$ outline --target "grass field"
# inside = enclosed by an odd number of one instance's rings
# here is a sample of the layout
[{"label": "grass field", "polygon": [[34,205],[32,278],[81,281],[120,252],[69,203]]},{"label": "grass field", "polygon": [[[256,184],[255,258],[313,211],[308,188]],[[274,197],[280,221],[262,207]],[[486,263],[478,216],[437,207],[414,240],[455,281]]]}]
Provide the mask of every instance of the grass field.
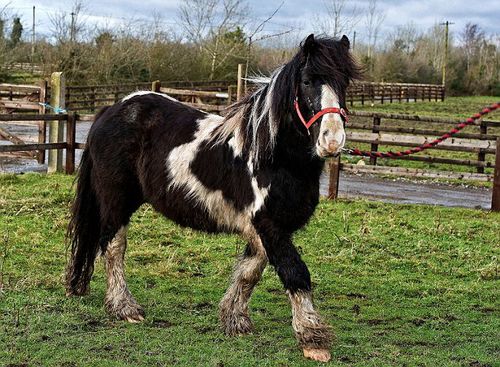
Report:
[{"label": "grass field", "polygon": [[[62,283],[65,260],[64,232],[67,222],[73,177],[58,175],[47,176],[28,174],[23,176],[1,175],[0,183],[0,366],[312,366],[317,364],[303,359],[293,337],[290,306],[276,275],[268,268],[252,299],[251,312],[256,329],[253,335],[235,338],[225,337],[218,328],[217,305],[223,294],[236,256],[242,251],[244,243],[236,236],[208,235],[177,227],[145,206],[134,215],[130,229],[127,269],[130,288],[147,312],[147,321],[137,326],[108,318],[103,307],[104,287],[103,264],[98,262],[90,296],[66,299]],[[322,201],[309,226],[295,236],[295,241],[312,273],[317,307],[336,332],[337,340],[332,349],[332,366],[498,366],[500,359],[500,304],[498,291],[500,284],[500,214],[473,210],[381,204],[362,201]]]},{"label": "grass field", "polygon": [[[424,101],[412,102],[375,104],[372,106],[367,103],[364,105],[356,104],[350,109],[355,110],[371,112],[396,113],[437,117],[450,118],[457,119],[470,117],[473,114],[481,110],[482,108],[500,100],[500,96],[469,96],[465,97],[446,97],[444,102],[438,101],[434,101],[428,102]],[[487,119],[500,121],[500,116],[497,114],[489,115]]]}]

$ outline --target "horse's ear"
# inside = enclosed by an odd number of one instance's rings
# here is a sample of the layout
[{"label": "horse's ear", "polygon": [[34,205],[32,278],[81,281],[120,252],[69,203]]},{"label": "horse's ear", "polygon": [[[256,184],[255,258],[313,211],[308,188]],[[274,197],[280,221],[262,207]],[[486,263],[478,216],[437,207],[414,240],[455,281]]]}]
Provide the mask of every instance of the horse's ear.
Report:
[{"label": "horse's ear", "polygon": [[347,36],[345,35],[343,35],[340,41],[343,46],[347,49],[351,48],[350,47],[350,42]]},{"label": "horse's ear", "polygon": [[305,56],[309,56],[315,48],[316,46],[316,42],[314,36],[314,34],[310,34],[306,39],[304,42],[303,47],[303,51],[305,55]]}]

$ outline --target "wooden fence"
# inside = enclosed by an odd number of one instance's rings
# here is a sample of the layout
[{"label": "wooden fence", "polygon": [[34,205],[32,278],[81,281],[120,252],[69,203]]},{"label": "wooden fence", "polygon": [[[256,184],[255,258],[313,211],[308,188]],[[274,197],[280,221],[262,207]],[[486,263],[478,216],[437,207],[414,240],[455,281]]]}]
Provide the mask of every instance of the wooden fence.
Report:
[{"label": "wooden fence", "polygon": [[[391,114],[359,112],[353,111],[347,131],[347,140],[352,143],[368,143],[370,151],[378,151],[379,145],[406,147],[413,147],[418,146],[446,133],[461,120],[399,114]],[[496,139],[500,137],[500,121],[478,120],[474,125],[470,126],[450,139],[446,140],[432,149],[437,150],[444,150],[476,154],[477,159],[442,158],[433,156],[413,155],[395,158],[407,160],[475,167],[478,174],[483,174],[486,168],[494,167],[493,163],[487,160],[487,155],[496,153],[494,147]],[[376,166],[377,158],[370,158],[370,165]],[[482,180],[488,180],[488,176],[484,176]]]},{"label": "wooden fence", "polygon": [[352,107],[356,101],[363,105],[366,103],[383,103],[429,101],[444,101],[445,95],[445,89],[443,85],[423,84],[393,83],[357,82],[356,82],[351,84],[347,91],[346,99]]},{"label": "wooden fence", "polygon": [[[339,157],[332,160],[329,165],[329,197],[333,199],[337,197],[340,171],[356,173],[367,173],[413,177],[489,181],[493,182],[492,210],[500,211],[500,121],[478,120],[475,124],[468,127],[461,132],[427,151],[434,154],[427,153],[393,158],[390,159],[424,162],[431,164],[442,164],[472,167],[476,172],[447,171],[397,166],[380,166],[377,158],[370,158],[368,164],[358,164],[348,163]],[[362,145],[363,150],[378,151],[381,146],[384,151],[391,149],[399,150],[403,147],[414,147],[422,145],[447,132],[460,121],[442,118],[393,114],[370,113],[364,112],[352,112],[346,133],[349,147],[358,147]],[[435,152],[444,151],[458,153],[468,157],[450,157],[448,153],[437,157]],[[485,173],[485,169],[491,169],[492,173]]]},{"label": "wooden fence", "polygon": [[[38,113],[38,115],[13,115],[1,116],[0,121],[32,121],[38,125],[38,144],[28,144],[0,128],[0,136],[14,144],[0,147],[0,152],[36,151],[36,157],[40,163],[45,162],[45,150],[70,150],[66,157],[66,172],[73,172],[74,168],[74,150],[83,147],[82,143],[75,142],[71,136],[76,120],[93,121],[93,115],[99,107],[114,103],[135,90],[149,90],[166,93],[191,106],[211,112],[221,113],[224,108],[236,98],[235,88],[224,81],[218,81],[211,85],[206,82],[194,82],[188,85],[184,82],[173,82],[161,83],[157,81],[152,83],[75,87],[66,87],[59,85],[49,87],[46,82],[38,86],[24,86],[0,85],[0,106],[11,113],[18,110]],[[335,197],[337,190],[336,182],[340,170],[351,172],[363,172],[404,176],[493,181],[498,186],[498,149],[495,145],[500,135],[500,121],[480,120],[474,125],[432,149],[433,155],[420,154],[397,158],[434,164],[445,164],[472,167],[476,172],[453,172],[392,166],[380,166],[377,159],[371,158],[368,165],[359,165],[346,162],[334,161],[331,171],[330,197]],[[347,132],[348,141],[351,146],[363,145],[366,150],[377,151],[381,145],[384,151],[391,147],[412,147],[420,145],[448,131],[459,120],[454,120],[430,117],[360,112],[352,112]],[[431,85],[419,85],[387,84],[365,83],[360,92],[353,90],[351,99],[361,98],[362,103],[378,98],[382,104],[386,99],[390,102],[417,99],[439,99],[439,89]],[[55,140],[51,143],[46,143],[46,131],[47,121],[67,122],[70,135],[66,134],[66,142]],[[48,94],[54,97],[57,93],[62,94],[58,100],[52,98],[51,103],[53,107],[70,110],[70,114],[56,115],[46,115],[45,107],[38,103],[48,101]],[[462,156],[438,155],[441,151],[458,152]],[[64,131],[58,126],[59,136]],[[496,164],[492,158],[496,152]],[[355,84],[352,88],[358,88],[360,84]],[[34,153],[28,153],[32,158]]]},{"label": "wooden fence", "polygon": [[40,125],[40,122],[44,124],[48,121],[60,121],[65,123],[66,139],[62,141],[50,143],[45,143],[45,135],[40,139],[38,143],[33,143],[27,144],[22,141],[18,141],[11,145],[0,145],[0,153],[7,152],[34,151],[38,151],[38,158],[41,151],[52,150],[57,150],[61,156],[64,150],[66,154],[65,163],[65,172],[69,174],[73,173],[75,169],[75,149],[84,147],[84,145],[77,145],[76,140],[76,126],[77,116],[74,112],[70,114],[0,114],[0,122],[17,122],[21,121]]}]

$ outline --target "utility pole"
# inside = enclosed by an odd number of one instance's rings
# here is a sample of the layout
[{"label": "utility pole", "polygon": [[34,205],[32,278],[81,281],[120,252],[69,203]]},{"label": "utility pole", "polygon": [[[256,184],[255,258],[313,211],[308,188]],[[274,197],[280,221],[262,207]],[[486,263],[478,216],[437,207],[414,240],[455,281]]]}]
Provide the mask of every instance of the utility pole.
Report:
[{"label": "utility pole", "polygon": [[445,48],[444,53],[445,51],[444,59],[442,67],[442,85],[445,86],[446,84],[446,68],[448,60],[448,50],[449,30],[449,25],[455,24],[448,21],[445,22],[440,24],[445,26]]},{"label": "utility pole", "polygon": [[356,35],[356,31],[354,31],[353,34],[352,50],[353,52],[355,49]]},{"label": "utility pole", "polygon": [[70,36],[70,41],[72,45],[74,43],[75,31],[75,24],[74,20],[75,14],[74,12],[71,12],[71,19]]},{"label": "utility pole", "polygon": [[34,63],[35,45],[35,6],[33,6],[32,26],[32,30],[31,49],[31,64],[32,74],[34,71]]}]

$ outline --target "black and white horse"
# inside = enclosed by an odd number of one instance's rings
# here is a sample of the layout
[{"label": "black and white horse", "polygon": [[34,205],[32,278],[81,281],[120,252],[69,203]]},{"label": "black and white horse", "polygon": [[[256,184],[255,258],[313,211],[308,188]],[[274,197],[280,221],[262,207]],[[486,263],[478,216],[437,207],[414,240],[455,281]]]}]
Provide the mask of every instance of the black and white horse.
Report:
[{"label": "black and white horse", "polygon": [[329,360],[330,332],[313,307],[310,274],[292,242],[293,233],[304,226],[313,214],[319,198],[319,180],[326,157],[338,154],[345,143],[345,93],[350,80],[358,77],[359,71],[349,52],[349,39],[315,38],[310,34],[290,62],[276,70],[258,90],[231,107],[225,117],[209,114],[187,106],[164,94],[145,92],[134,93],[99,113],[90,131],[80,167],[77,190],[68,231],[71,239],[71,257],[67,271],[67,295],[82,295],[88,291],[95,259],[99,252],[105,256],[107,273],[106,307],[109,313],[130,322],[143,321],[144,311],[128,290],[124,276],[127,225],[132,214],[144,203],[149,203],[158,211],[180,225],[209,232],[228,232],[241,234],[248,244],[234,271],[231,283],[220,304],[220,317],[224,331],[231,336],[251,332],[248,304],[253,289],[269,261],[281,279],[291,302],[293,318],[292,326],[306,357],[324,361]]}]

